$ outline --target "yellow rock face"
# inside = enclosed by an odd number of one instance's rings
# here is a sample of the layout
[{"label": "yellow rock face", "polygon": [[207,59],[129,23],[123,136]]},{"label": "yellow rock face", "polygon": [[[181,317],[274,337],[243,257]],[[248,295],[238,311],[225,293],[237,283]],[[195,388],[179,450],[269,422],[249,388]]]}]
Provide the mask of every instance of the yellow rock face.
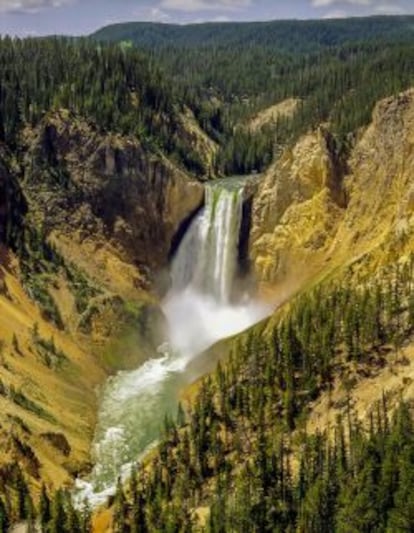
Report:
[{"label": "yellow rock face", "polygon": [[327,250],[332,242],[332,234],[341,217],[344,196],[332,156],[328,148],[328,134],[321,129],[302,138],[294,148],[285,152],[280,159],[269,170],[259,187],[259,191],[254,203],[251,253],[256,267],[256,274],[261,281],[272,284],[285,283],[298,278],[307,278],[310,274],[309,260],[311,256],[316,268],[322,259],[322,252]]},{"label": "yellow rock face", "polygon": [[202,129],[196,119],[192,111],[188,108],[186,108],[181,116],[181,121],[178,125],[178,130],[177,135],[182,139],[186,139],[188,143],[199,157],[206,171],[206,175],[211,175],[214,173],[213,166],[219,148],[218,144],[211,139]]},{"label": "yellow rock face", "polygon": [[293,286],[297,289],[316,275],[321,276],[368,253],[372,255],[376,263],[387,262],[412,250],[414,246],[414,216],[414,89],[392,98],[379,102],[374,112],[372,123],[361,135],[348,162],[348,171],[344,176],[331,148],[330,136],[322,129],[304,136],[292,150],[288,150],[268,171],[260,185],[254,202],[251,250],[257,276],[263,285]]},{"label": "yellow rock face", "polygon": [[[94,389],[105,377],[103,370],[88,350],[80,346],[66,334],[44,321],[38,309],[29,298],[12,272],[16,266],[12,257],[2,247],[1,254],[0,279],[3,287],[0,297],[0,337],[1,341],[0,364],[0,377],[2,384],[0,399],[0,472],[15,460],[29,473],[32,484],[44,480],[49,486],[58,486],[68,482],[76,471],[84,469],[89,460],[89,448],[94,429],[97,398]],[[60,360],[47,364],[41,343],[52,340],[61,355]],[[32,457],[20,449],[20,442],[33,451]],[[12,394],[12,389],[21,396]],[[7,261],[9,269],[3,267]],[[59,448],[61,441],[65,444]]]},{"label": "yellow rock face", "polygon": [[277,120],[281,118],[285,118],[293,116],[297,110],[301,102],[299,99],[289,98],[260,112],[252,119],[248,125],[248,128],[254,131],[259,129],[267,125],[277,122]]}]

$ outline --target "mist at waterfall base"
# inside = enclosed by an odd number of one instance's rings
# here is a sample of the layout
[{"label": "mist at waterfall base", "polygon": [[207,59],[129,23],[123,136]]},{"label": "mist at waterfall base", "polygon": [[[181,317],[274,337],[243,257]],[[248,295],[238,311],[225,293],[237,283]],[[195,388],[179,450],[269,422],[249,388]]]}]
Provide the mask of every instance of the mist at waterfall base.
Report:
[{"label": "mist at waterfall base", "polygon": [[235,281],[238,268],[238,248],[242,215],[243,189],[229,190],[214,186],[208,186],[206,192],[206,208],[196,219],[185,236],[172,266],[172,287],[164,302],[163,309],[169,323],[169,341],[173,350],[185,359],[192,358],[219,340],[244,330],[265,316],[264,307],[254,302],[248,294],[236,295]]},{"label": "mist at waterfall base", "polygon": [[179,248],[171,268],[171,288],[162,305],[168,324],[168,337],[158,350],[154,357],[132,372],[121,372],[109,379],[103,391],[93,446],[94,467],[88,480],[78,480],[75,501],[80,504],[85,498],[93,505],[101,504],[114,492],[118,476],[128,476],[132,464],[139,460],[158,440],[166,413],[175,416],[180,393],[194,378],[194,372],[186,372],[189,363],[217,341],[243,331],[269,314],[269,307],[256,302],[247,294],[238,294],[235,285],[238,267],[238,246],[242,215],[243,189],[239,186],[227,188],[217,185],[208,185],[206,189],[206,205],[192,223]]}]

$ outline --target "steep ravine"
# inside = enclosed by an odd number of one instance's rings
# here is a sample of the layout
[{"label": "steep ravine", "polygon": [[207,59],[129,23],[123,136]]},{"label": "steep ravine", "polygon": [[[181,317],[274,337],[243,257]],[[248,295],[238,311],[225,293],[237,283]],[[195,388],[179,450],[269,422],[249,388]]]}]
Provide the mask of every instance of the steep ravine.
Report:
[{"label": "steep ravine", "polygon": [[[230,530],[241,515],[235,530],[253,522],[268,525],[257,529],[261,531],[280,523],[306,481],[301,476],[304,441],[309,437],[310,455],[304,459],[316,464],[320,459],[313,446],[319,441],[327,441],[336,430],[334,442],[350,440],[353,430],[361,447],[359,428],[383,432],[401,398],[413,405],[413,315],[412,299],[414,252],[412,225],[413,142],[414,90],[378,103],[370,126],[360,134],[345,167],[340,165],[329,135],[324,129],[304,137],[276,163],[259,186],[253,201],[253,224],[250,244],[251,256],[263,290],[270,287],[277,298],[289,300],[272,317],[222,346],[222,367],[187,396],[191,404],[187,421],[172,428],[138,474],[139,487],[130,495],[126,487],[127,504],[120,508],[118,496],[114,507],[96,518],[97,531],[113,531],[125,518],[138,523],[134,511],[139,508],[139,518],[148,525],[173,523],[190,531],[202,531],[213,523],[219,532],[226,523]],[[311,484],[311,496],[304,503],[319,511],[328,500]],[[282,473],[295,480],[295,492],[284,497],[286,478]],[[303,502],[301,498],[290,529],[297,529]],[[355,473],[351,455],[351,469],[343,484],[353,484]],[[321,522],[312,522],[308,530],[321,531]],[[340,416],[345,422],[343,433],[336,425]],[[145,497],[149,494],[160,494],[159,499]],[[331,469],[323,471],[329,479]]]},{"label": "steep ravine", "polygon": [[[39,230],[24,253],[8,242],[5,229],[12,213],[5,195],[0,196],[0,311],[2,382],[0,432],[4,453],[0,458],[0,474],[5,476],[13,461],[20,460],[34,487],[38,488],[42,479],[51,487],[70,482],[89,465],[89,451],[96,420],[97,404],[95,386],[103,384],[109,373],[121,368],[135,368],[146,359],[158,340],[141,334],[156,327],[159,316],[159,299],[155,287],[164,281],[170,254],[204,201],[204,187],[162,156],[149,153],[138,140],[98,131],[93,125],[65,111],[49,113],[37,127],[25,129],[21,154],[10,166],[10,158],[0,157],[0,193],[12,177],[26,205],[25,227]],[[357,134],[357,140],[346,165],[339,161],[328,126],[302,137],[293,148],[286,151],[252,187],[251,200],[246,200],[240,257],[244,265],[250,264],[264,294],[278,304],[323,279],[341,275],[343,267],[350,265],[361,275],[370,275],[381,266],[405,259],[414,249],[413,183],[414,167],[414,90],[378,103],[370,126]],[[64,322],[60,327],[41,308],[45,289]],[[26,442],[36,458],[27,462],[17,442]],[[268,334],[277,315],[260,328]],[[25,260],[31,263],[25,278]],[[38,246],[38,241],[49,243],[48,247]]]},{"label": "steep ravine", "polygon": [[[245,180],[229,179],[206,187],[206,199],[205,206],[192,221],[178,248],[171,265],[171,286],[161,305],[168,328],[165,332],[164,341],[146,362],[130,372],[121,372],[109,379],[101,394],[98,422],[93,445],[94,468],[87,478],[76,482],[75,500],[80,503],[87,497],[92,505],[105,503],[108,497],[114,494],[118,477],[128,475],[132,464],[160,439],[162,426],[165,416],[175,417],[180,396],[196,377],[202,376],[210,366],[202,356],[203,352],[218,341],[241,332],[268,315],[272,308],[256,301],[254,292],[240,293],[238,275],[239,245],[243,214]],[[197,364],[198,372],[194,371],[197,359],[205,364]]]}]

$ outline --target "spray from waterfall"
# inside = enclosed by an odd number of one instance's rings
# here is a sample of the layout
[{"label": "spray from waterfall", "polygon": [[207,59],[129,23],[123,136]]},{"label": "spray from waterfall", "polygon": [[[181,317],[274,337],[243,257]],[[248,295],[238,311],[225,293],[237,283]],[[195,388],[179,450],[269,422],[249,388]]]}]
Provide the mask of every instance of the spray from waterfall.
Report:
[{"label": "spray from waterfall", "polygon": [[194,221],[184,238],[172,265],[172,285],[163,307],[169,326],[169,341],[173,352],[187,359],[193,357],[221,339],[242,331],[262,318],[267,313],[262,306],[257,304],[246,295],[241,303],[235,299],[235,288],[238,265],[238,249],[243,207],[243,187],[226,188],[219,185],[207,185],[206,190],[206,200],[204,209]]}]

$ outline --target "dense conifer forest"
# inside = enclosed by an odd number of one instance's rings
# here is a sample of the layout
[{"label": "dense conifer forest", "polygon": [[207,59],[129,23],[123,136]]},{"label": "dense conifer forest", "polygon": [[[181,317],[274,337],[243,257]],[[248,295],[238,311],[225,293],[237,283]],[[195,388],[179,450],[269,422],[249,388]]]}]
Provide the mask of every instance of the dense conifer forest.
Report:
[{"label": "dense conifer forest", "polygon": [[203,530],[213,533],[245,532],[402,532],[414,529],[414,426],[409,406],[402,403],[395,413],[388,412],[387,397],[372,411],[370,421],[364,428],[348,406],[346,417],[325,433],[307,436],[303,425],[310,403],[331,388],[335,376],[352,382],[353,374],[381,365],[390,349],[399,350],[402,343],[414,332],[413,260],[409,262],[383,271],[377,281],[353,279],[351,271],[342,283],[330,282],[299,298],[281,316],[270,335],[265,336],[258,327],[233,352],[224,366],[220,364],[215,375],[204,380],[190,413],[185,414],[179,407],[176,421],[166,419],[164,437],[151,463],[133,473],[129,490],[119,485],[114,504],[116,531],[199,531],[199,515],[193,511],[210,507],[211,512]]},{"label": "dense conifer forest", "polygon": [[[134,45],[152,56],[179,89],[183,98],[194,110],[201,125],[221,146],[216,169],[226,174],[240,174],[263,170],[285,145],[293,142],[301,134],[323,122],[329,122],[338,140],[338,151],[344,151],[352,141],[352,134],[360,127],[368,123],[375,103],[381,98],[407,88],[412,84],[414,49],[412,42],[412,17],[374,17],[370,19],[358,19],[337,21],[283,22],[190,25],[183,29],[178,26],[137,23],[114,25],[99,31],[93,37],[100,41],[121,42],[125,45]],[[248,119],[260,110],[291,97],[299,98],[301,103],[291,120],[281,119],[275,124],[270,123],[254,134],[242,127]]]},{"label": "dense conifer forest", "polygon": [[103,129],[128,134],[133,134],[146,141],[161,145],[167,151],[172,147],[168,146],[168,139],[173,136],[172,128],[174,113],[172,96],[158,69],[143,55],[133,50],[125,50],[118,46],[100,47],[81,40],[77,41],[57,38],[51,39],[27,39],[23,40],[6,38],[0,41],[0,66],[2,74],[0,89],[0,111],[1,123],[0,139],[13,147],[18,143],[18,137],[24,124],[35,125],[49,110],[65,108],[96,122]]},{"label": "dense conifer forest", "polygon": [[[283,147],[297,139],[299,135],[324,122],[329,122],[337,138],[337,149],[340,154],[347,150],[357,129],[368,123],[374,105],[379,99],[410,87],[413,81],[414,46],[412,42],[412,20],[408,17],[365,19],[350,21],[272,23],[236,25],[231,24],[179,27],[164,25],[134,24],[109,27],[95,34],[92,39],[68,40],[59,38],[22,40],[6,38],[0,42],[0,66],[3,73],[0,88],[1,139],[15,147],[24,123],[34,124],[50,109],[66,108],[93,121],[101,128],[137,136],[153,150],[161,150],[173,157],[194,173],[207,174],[197,155],[177,133],[178,115],[186,106],[193,110],[200,125],[221,146],[213,167],[218,174],[245,174],[263,171]],[[263,125],[258,131],[252,131],[245,125],[260,110],[292,97],[301,101],[293,116]]]},{"label": "dense conifer forest", "polygon": [[214,23],[179,25],[142,22],[132,22],[110,25],[99,30],[92,35],[94,39],[114,42],[129,41],[138,46],[150,49],[176,46],[180,48],[209,47],[223,46],[227,48],[250,45],[255,47],[270,46],[282,52],[305,53],[341,45],[352,42],[373,42],[384,39],[389,43],[403,41],[407,42],[412,41],[414,16],[374,17],[368,18],[359,18],[331,20],[285,21],[272,21],[237,23]]}]

